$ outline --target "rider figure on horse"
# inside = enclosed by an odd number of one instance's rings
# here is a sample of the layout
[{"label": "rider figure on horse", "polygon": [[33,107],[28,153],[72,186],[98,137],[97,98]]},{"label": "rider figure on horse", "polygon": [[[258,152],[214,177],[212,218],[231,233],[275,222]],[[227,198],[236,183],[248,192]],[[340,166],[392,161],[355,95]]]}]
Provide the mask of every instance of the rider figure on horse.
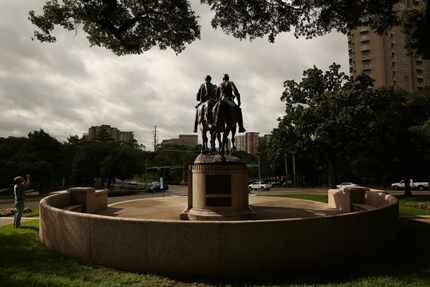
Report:
[{"label": "rider figure on horse", "polygon": [[[214,123],[218,124],[219,114],[225,112],[220,110],[222,107],[221,102],[222,102],[234,110],[237,117],[237,121],[239,128],[239,132],[242,133],[246,131],[243,125],[243,121],[242,112],[240,107],[241,103],[240,93],[233,82],[229,80],[229,74],[224,74],[223,81],[218,88],[216,97],[219,101],[215,107],[214,118]],[[235,96],[237,100],[237,105],[234,101]]]},{"label": "rider figure on horse", "polygon": [[[214,123],[213,118],[212,109],[215,104],[217,100],[217,89],[216,85],[212,84],[211,81],[211,76],[207,75],[205,79],[205,83],[202,84],[199,89],[197,93],[197,98],[198,104],[196,107],[197,109],[203,105],[206,105],[205,110],[207,111],[205,114],[207,121],[211,127]],[[194,129],[194,132],[197,132],[198,121],[197,120],[197,114],[196,112],[196,117]]]}]

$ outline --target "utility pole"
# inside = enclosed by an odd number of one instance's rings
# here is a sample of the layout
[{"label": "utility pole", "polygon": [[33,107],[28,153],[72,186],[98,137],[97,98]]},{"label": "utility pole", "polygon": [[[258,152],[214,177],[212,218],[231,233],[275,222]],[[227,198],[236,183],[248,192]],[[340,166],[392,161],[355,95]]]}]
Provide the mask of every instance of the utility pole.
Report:
[{"label": "utility pole", "polygon": [[154,152],[157,151],[157,127],[155,124],[154,129],[154,137],[153,142],[154,148]]}]

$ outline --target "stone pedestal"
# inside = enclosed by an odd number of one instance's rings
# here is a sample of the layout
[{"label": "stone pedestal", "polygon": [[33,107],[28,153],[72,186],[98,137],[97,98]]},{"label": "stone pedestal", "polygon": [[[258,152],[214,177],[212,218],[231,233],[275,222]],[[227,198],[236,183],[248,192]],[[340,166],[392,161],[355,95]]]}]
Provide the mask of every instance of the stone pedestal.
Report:
[{"label": "stone pedestal", "polygon": [[192,168],[192,206],[187,212],[188,219],[193,220],[238,220],[251,219],[255,217],[255,213],[249,208],[248,191],[248,171],[246,165],[237,159],[232,157],[222,158],[218,155],[199,155],[196,159]]}]

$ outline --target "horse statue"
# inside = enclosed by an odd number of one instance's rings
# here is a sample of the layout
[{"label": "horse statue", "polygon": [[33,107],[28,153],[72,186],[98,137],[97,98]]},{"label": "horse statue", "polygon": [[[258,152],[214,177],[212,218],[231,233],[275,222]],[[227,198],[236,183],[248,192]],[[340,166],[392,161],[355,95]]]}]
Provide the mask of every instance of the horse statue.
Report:
[{"label": "horse statue", "polygon": [[[197,94],[197,100],[199,103],[196,107],[196,114],[194,132],[197,132],[197,127],[200,127],[202,138],[202,153],[217,153],[215,143],[218,139],[219,148],[218,152],[222,155],[229,153],[228,146],[228,138],[231,133],[232,152],[236,150],[235,137],[237,126],[239,126],[239,132],[245,132],[243,125],[242,113],[240,107],[240,95],[234,83],[229,80],[229,76],[225,73],[222,84],[218,88],[211,83],[211,78],[208,74],[205,79],[205,83],[202,84]],[[208,131],[210,135],[210,141],[207,135]],[[237,105],[234,99],[237,99]]]},{"label": "horse statue", "polygon": [[[244,132],[242,113],[240,107],[240,95],[234,83],[229,80],[229,76],[225,73],[223,80],[223,82],[217,90],[217,96],[218,100],[213,109],[214,121],[216,128],[216,133],[221,134],[222,132],[222,142],[219,152],[223,155],[229,153],[228,146],[228,138],[231,132],[232,152],[236,151],[235,138],[238,125],[239,127],[239,132]],[[237,98],[237,105],[233,100]]]},{"label": "horse statue", "polygon": [[[217,101],[217,86],[211,83],[211,76],[207,75],[205,79],[205,83],[203,83],[197,93],[197,100],[199,103],[196,107],[196,115],[194,128],[194,132],[197,132],[197,127],[200,127],[202,138],[202,153],[216,152],[215,139],[218,138],[219,143],[221,142],[220,135],[216,133],[216,128],[213,121],[214,117],[213,112],[213,108]],[[210,149],[208,142],[209,140],[207,135],[208,131],[210,134]]]},{"label": "horse statue", "polygon": [[[210,107],[215,103],[204,102],[198,105],[196,112],[196,125],[199,126],[200,131],[202,138],[202,147],[201,152],[204,153],[209,153],[207,152],[216,153],[216,146],[215,142],[217,138],[220,147],[221,145],[221,134],[217,131],[215,126],[210,119],[213,115],[213,108]],[[208,136],[208,131],[210,136],[210,142]]]},{"label": "horse statue", "polygon": [[238,122],[236,110],[231,107],[227,102],[221,99],[214,108],[214,110],[218,109],[219,110],[214,112],[217,114],[217,124],[215,130],[216,135],[221,139],[222,134],[222,140],[219,146],[219,153],[223,155],[229,153],[228,144],[229,135],[231,134],[231,141],[232,147],[231,151],[234,152],[236,149],[235,140],[235,136],[237,129],[237,124]]}]

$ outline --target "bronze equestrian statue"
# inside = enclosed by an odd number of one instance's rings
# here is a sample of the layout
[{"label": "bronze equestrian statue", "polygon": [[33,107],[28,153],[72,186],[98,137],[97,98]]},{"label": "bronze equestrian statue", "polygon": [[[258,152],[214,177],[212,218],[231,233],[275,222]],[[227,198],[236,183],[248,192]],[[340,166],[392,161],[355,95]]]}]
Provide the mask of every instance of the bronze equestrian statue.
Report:
[{"label": "bronze equestrian statue", "polygon": [[[222,143],[220,149],[220,153],[223,154],[227,151],[228,152],[228,137],[231,132],[232,151],[236,151],[235,141],[236,125],[239,125],[239,132],[242,133],[246,131],[243,125],[243,121],[242,112],[240,108],[241,102],[240,94],[234,82],[230,81],[228,73],[223,76],[223,81],[220,85],[217,91],[217,96],[218,100],[214,107],[214,116],[216,131],[223,134]],[[236,97],[237,104],[233,101]]]},{"label": "bronze equestrian statue", "polygon": [[[202,152],[208,152],[208,142],[207,133],[209,130],[211,137],[211,151],[215,153],[215,139],[218,139],[220,151],[221,154],[228,152],[228,137],[231,132],[232,151],[236,151],[235,143],[236,125],[239,125],[239,132],[241,133],[246,131],[243,125],[243,120],[242,113],[240,108],[241,102],[240,94],[234,82],[230,81],[228,74],[225,74],[222,82],[218,88],[211,83],[211,77],[207,76],[204,83],[201,86],[197,94],[197,99],[200,103],[195,107],[197,108],[194,132],[197,132],[197,125],[201,125],[203,147],[202,145]],[[234,101],[235,97],[237,100],[237,105]],[[221,141],[221,133],[223,137]]]},{"label": "bronze equestrian statue", "polygon": [[[217,86],[211,83],[211,76],[207,75],[205,79],[205,83],[201,85],[197,93],[197,101],[199,102],[196,108],[196,115],[194,128],[194,132],[198,132],[196,131],[199,124],[202,135],[202,152],[205,153],[209,151],[208,142],[207,132],[210,132],[210,137],[211,151],[214,152],[216,151],[215,144],[215,140],[217,136],[213,116],[213,108],[217,101]],[[218,135],[218,140],[220,144],[221,142],[220,135]]]}]

